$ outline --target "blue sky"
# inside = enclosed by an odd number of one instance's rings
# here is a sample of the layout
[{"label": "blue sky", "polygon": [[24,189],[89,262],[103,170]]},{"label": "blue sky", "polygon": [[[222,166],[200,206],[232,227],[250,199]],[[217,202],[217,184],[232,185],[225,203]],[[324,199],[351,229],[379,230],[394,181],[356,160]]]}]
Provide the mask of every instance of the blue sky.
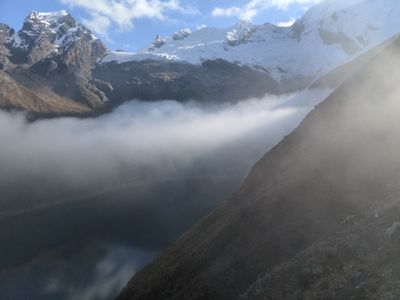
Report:
[{"label": "blue sky", "polygon": [[260,24],[268,22],[276,24],[289,21],[300,17],[308,7],[321,0],[219,0],[212,1],[206,0],[0,0],[0,22],[5,23],[19,30],[25,17],[31,11],[51,11],[65,9],[78,20],[94,31],[111,49],[123,49],[129,51],[136,51],[149,45],[154,39],[157,34],[168,35],[182,28],[189,28],[193,30],[202,26],[215,27],[228,27],[242,19],[250,21],[256,24]]}]

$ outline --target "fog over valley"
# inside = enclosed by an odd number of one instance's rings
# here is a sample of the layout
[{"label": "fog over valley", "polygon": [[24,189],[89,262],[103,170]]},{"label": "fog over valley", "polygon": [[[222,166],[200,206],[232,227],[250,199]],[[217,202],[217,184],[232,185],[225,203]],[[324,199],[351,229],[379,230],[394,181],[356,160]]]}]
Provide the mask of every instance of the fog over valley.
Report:
[{"label": "fog over valley", "polygon": [[[2,193],[19,193],[18,189],[7,190],[7,185],[18,183],[32,185],[32,180],[44,184],[48,181],[54,183],[61,182],[72,194],[74,189],[82,189],[95,192],[110,189],[117,189],[119,185],[173,180],[189,176],[195,178],[211,176],[232,176],[243,177],[251,166],[265,151],[293,129],[316,102],[320,101],[328,94],[328,90],[314,90],[280,97],[266,96],[262,99],[251,99],[234,105],[228,104],[202,107],[194,103],[182,104],[173,101],[147,102],[133,101],[118,108],[113,112],[98,118],[88,119],[67,118],[44,120],[28,123],[22,113],[10,113],[0,112],[0,137],[3,143],[0,155]],[[61,202],[69,198],[63,194],[57,195],[57,191],[41,191],[40,184],[31,191],[34,197],[36,193],[40,199],[21,204],[23,208],[53,201]],[[3,207],[9,205],[13,209],[18,209],[18,200],[13,199],[12,203],[2,203]]]},{"label": "fog over valley", "polygon": [[[100,299],[108,299],[135,272],[134,263],[141,267],[174,238],[225,199],[236,189],[251,167],[261,156],[294,128],[313,107],[327,96],[331,90],[306,90],[308,91],[278,97],[267,95],[261,99],[249,99],[236,104],[200,105],[194,102],[183,104],[171,100],[155,102],[132,101],[101,117],[88,119],[66,118],[28,122],[22,112],[0,112],[0,138],[4,143],[0,154],[1,212],[0,243],[7,243],[1,263],[12,271],[0,275],[11,296],[23,282],[24,274],[36,271],[47,275],[38,279],[29,292],[40,300],[46,292],[50,300],[56,293],[62,299],[70,299],[72,290],[84,293],[90,288],[90,282],[98,284],[92,273],[107,260],[113,267],[113,278]],[[66,259],[79,262],[84,258],[86,249],[98,249],[99,257],[89,261],[75,271],[88,278],[89,282],[83,285],[73,276],[61,277],[63,285],[47,289],[43,288],[50,279],[38,260],[45,259],[52,262],[52,272],[63,274],[62,262]],[[132,264],[128,269],[111,253],[120,247],[127,247],[126,253],[141,251],[146,254],[131,256]],[[37,228],[32,236],[32,227]]]}]

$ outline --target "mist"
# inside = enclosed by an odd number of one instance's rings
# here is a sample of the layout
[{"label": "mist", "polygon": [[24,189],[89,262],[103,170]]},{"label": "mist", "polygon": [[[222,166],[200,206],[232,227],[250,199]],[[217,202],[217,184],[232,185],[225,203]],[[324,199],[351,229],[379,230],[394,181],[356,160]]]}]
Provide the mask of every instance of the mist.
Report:
[{"label": "mist", "polygon": [[[57,251],[50,251],[13,271],[6,273],[8,276],[0,276],[0,295],[2,299],[26,299],[25,295],[29,295],[29,299],[35,300],[54,299],[66,300],[83,299],[112,299],[124,286],[128,278],[137,271],[154,256],[154,253],[117,245],[96,243],[92,242],[83,245],[79,252],[66,248]],[[24,289],[20,290],[23,284]]]},{"label": "mist", "polygon": [[[225,176],[232,175],[243,177],[254,162],[274,144],[293,129],[317,102],[325,98],[329,91],[316,90],[280,97],[267,96],[262,99],[253,99],[233,105],[219,105],[211,107],[202,107],[193,103],[183,104],[173,101],[146,102],[132,101],[120,107],[110,114],[94,119],[81,119],[67,118],[37,121],[33,123],[27,123],[23,114],[0,112],[0,137],[2,144],[0,155],[0,181],[5,188],[8,184],[31,185],[33,179],[37,184],[32,196],[40,195],[37,200],[25,201],[20,205],[13,200],[12,208],[16,210],[35,206],[52,201],[66,201],[77,190],[82,198],[82,191],[89,193],[94,190],[99,193],[99,184],[102,190],[118,188],[117,184],[138,183],[152,181],[172,180],[177,177]],[[59,193],[46,187],[57,183],[62,183],[63,191]],[[7,205],[3,203],[3,212]],[[9,197],[2,197],[3,201]]]},{"label": "mist", "polygon": [[[3,296],[20,295],[19,286],[27,286],[26,280],[31,281],[29,292],[31,299],[76,299],[108,299],[113,297],[133,274],[183,232],[231,195],[240,185],[256,161],[296,127],[310,110],[331,92],[326,90],[308,90],[300,93],[277,97],[268,95],[261,99],[249,99],[236,104],[201,105],[195,102],[182,104],[171,100],[152,102],[130,101],[109,114],[90,119],[62,118],[27,122],[25,114],[0,112],[0,138],[2,142],[0,153],[0,242],[2,246],[0,260],[0,282],[4,282]],[[65,264],[72,266],[65,270]]]}]

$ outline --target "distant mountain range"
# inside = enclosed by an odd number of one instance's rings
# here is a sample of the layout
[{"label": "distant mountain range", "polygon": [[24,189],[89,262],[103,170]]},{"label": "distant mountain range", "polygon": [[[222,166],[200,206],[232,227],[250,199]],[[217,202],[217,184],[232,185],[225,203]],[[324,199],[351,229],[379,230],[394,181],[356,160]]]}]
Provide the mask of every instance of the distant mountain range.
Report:
[{"label": "distant mountain range", "polygon": [[102,62],[113,61],[124,62],[132,60],[157,59],[187,62],[193,64],[200,64],[204,61],[222,59],[235,64],[249,66],[253,69],[263,71],[271,76],[276,81],[291,81],[295,78],[308,83],[339,65],[351,60],[365,50],[381,43],[386,39],[398,33],[398,23],[396,16],[400,16],[400,8],[395,1],[388,1],[374,0],[370,1],[352,0],[348,1],[328,0],[313,7],[290,27],[279,27],[269,23],[261,25],[256,25],[243,21],[229,28],[205,28],[192,32],[188,29],[179,31],[169,37],[157,36],[153,44],[137,53],[111,52],[104,58]]},{"label": "distant mountain range", "polygon": [[43,13],[33,12],[25,19],[22,29],[18,32],[4,24],[0,24],[0,107],[4,109],[19,109],[27,111],[34,117],[52,117],[62,115],[96,115],[108,111],[120,103],[134,98],[144,100],[175,99],[180,101],[195,100],[202,102],[233,102],[252,97],[259,97],[265,94],[281,94],[303,89],[336,68],[351,61],[368,50],[397,34],[400,11],[397,3],[393,0],[377,1],[335,1],[327,0],[313,7],[291,27],[278,27],[271,24],[257,25],[241,22],[227,29],[205,28],[192,32],[186,28],[168,37],[157,36],[153,44],[138,53],[132,53],[109,51],[101,41],[65,11]]}]

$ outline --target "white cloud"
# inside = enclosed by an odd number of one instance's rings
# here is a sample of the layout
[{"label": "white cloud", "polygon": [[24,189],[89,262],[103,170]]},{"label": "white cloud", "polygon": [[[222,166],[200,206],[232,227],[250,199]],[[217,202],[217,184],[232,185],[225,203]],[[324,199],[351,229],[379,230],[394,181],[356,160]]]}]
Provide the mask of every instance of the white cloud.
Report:
[{"label": "white cloud", "polygon": [[213,16],[222,16],[229,17],[234,16],[240,14],[242,10],[240,8],[236,7],[225,8],[221,8],[215,7],[212,13]]},{"label": "white cloud", "polygon": [[93,31],[107,38],[107,31],[111,23],[110,19],[108,17],[100,15],[96,13],[92,13],[90,19],[82,19],[82,23]]},{"label": "white cloud", "polygon": [[[60,179],[64,186],[83,187],[100,184],[105,188],[119,182],[121,169],[129,169],[129,175],[136,179],[147,178],[153,173],[155,180],[178,174],[183,174],[186,168],[196,167],[196,162],[201,161],[201,170],[194,173],[200,175],[208,170],[225,170],[247,162],[254,163],[253,153],[264,154],[267,144],[274,143],[293,129],[304,116],[314,107],[315,101],[324,99],[327,91],[314,91],[278,97],[267,96],[263,99],[254,99],[231,105],[226,104],[214,107],[202,107],[192,104],[183,104],[173,101],[148,102],[132,101],[121,106],[113,112],[94,119],[83,119],[65,118],[39,121],[29,124],[25,122],[22,114],[11,114],[0,111],[0,140],[3,141],[0,153],[0,181],[5,187],[8,182],[14,183],[17,178],[44,178],[54,180]],[[240,163],[231,165],[238,158]],[[229,160],[229,166],[224,164]]]},{"label": "white cloud", "polygon": [[197,25],[196,28],[197,30],[201,30],[202,29],[207,28],[207,25],[203,24],[199,24],[201,25]]},{"label": "white cloud", "polygon": [[178,0],[122,0],[118,1],[112,0],[98,0],[94,1],[90,0],[58,0],[62,3],[74,7],[78,7],[83,9],[90,15],[90,19],[85,19],[84,21],[87,26],[94,31],[102,35],[106,35],[112,23],[117,25],[122,30],[128,30],[132,29],[134,20],[144,18],[163,20],[168,19],[168,14],[174,12],[184,14],[195,14],[199,12],[196,9],[190,6],[185,6]]},{"label": "white cloud", "polygon": [[296,19],[294,18],[290,18],[290,20],[281,22],[278,22],[276,25],[280,27],[289,27],[293,25],[295,23]]},{"label": "white cloud", "polygon": [[312,5],[322,1],[320,0],[250,0],[247,4],[241,7],[236,7],[236,6],[224,8],[219,7],[215,7],[212,12],[212,15],[216,17],[236,17],[240,19],[250,21],[260,12],[270,8],[276,8],[282,10],[286,10],[289,6],[294,4],[307,5]]}]

